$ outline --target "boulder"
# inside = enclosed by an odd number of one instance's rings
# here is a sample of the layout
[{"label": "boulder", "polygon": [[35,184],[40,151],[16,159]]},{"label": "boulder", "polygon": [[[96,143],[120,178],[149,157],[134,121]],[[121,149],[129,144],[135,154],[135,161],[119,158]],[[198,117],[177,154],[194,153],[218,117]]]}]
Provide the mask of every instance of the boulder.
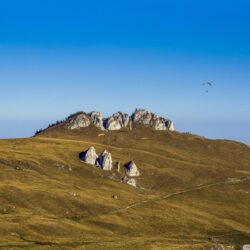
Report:
[{"label": "boulder", "polygon": [[90,117],[85,113],[81,112],[73,115],[67,118],[66,123],[67,128],[72,129],[76,129],[88,127],[91,123]]},{"label": "boulder", "polygon": [[118,199],[118,196],[117,195],[113,195],[112,198],[116,200]]},{"label": "boulder", "polygon": [[126,172],[128,176],[136,177],[134,176],[140,176],[140,173],[136,165],[133,161],[131,161],[126,164],[125,165]]},{"label": "boulder", "polygon": [[136,181],[136,180],[132,178],[128,180],[127,183],[127,184],[132,186],[135,187],[137,186]]},{"label": "boulder", "polygon": [[101,113],[100,112],[96,112],[94,111],[89,114],[90,116],[91,121],[94,125],[102,130],[104,130],[103,122],[103,118]]},{"label": "boulder", "polygon": [[136,180],[132,178],[130,179],[126,176],[124,176],[121,180],[122,182],[132,186],[135,187],[136,187]]},{"label": "boulder", "polygon": [[112,158],[111,153],[110,153],[106,150],[104,150],[99,156],[97,160],[98,164],[98,166],[104,170],[110,171],[111,169],[112,171]]},{"label": "boulder", "polygon": [[80,156],[81,160],[87,163],[88,164],[95,165],[97,160],[98,156],[96,153],[96,151],[94,147],[92,145],[87,151],[83,152]]},{"label": "boulder", "polygon": [[129,122],[130,119],[128,114],[120,112],[117,112],[110,117],[106,119],[105,124],[105,128],[108,130],[120,130],[122,128],[127,126]]}]

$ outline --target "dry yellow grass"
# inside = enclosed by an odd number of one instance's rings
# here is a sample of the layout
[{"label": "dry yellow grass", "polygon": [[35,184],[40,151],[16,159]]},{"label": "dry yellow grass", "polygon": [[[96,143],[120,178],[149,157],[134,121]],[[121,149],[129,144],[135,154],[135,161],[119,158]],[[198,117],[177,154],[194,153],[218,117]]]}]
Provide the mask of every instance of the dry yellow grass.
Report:
[{"label": "dry yellow grass", "polygon": [[[145,128],[137,127],[132,131],[125,130],[107,133],[99,137],[100,131],[94,128],[71,131],[58,127],[47,130],[34,138],[7,140],[0,140],[0,248],[5,249],[144,249],[209,249],[213,246],[223,245],[226,249],[232,246],[240,249],[243,244],[250,242],[250,183],[249,179],[250,165],[250,150],[246,145],[229,141],[207,139],[175,132],[158,132]],[[123,163],[133,159],[143,174],[138,179],[138,188],[134,188],[120,182],[123,173],[106,172],[78,161],[78,154],[93,144],[99,153],[106,147],[112,154],[114,161],[118,160]],[[111,198],[114,194],[118,195],[118,200]]]}]

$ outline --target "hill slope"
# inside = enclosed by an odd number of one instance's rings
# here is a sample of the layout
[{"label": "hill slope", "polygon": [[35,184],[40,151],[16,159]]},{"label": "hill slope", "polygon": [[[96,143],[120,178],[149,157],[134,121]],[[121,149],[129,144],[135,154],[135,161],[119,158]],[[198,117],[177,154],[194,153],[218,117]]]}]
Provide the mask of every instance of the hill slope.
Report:
[{"label": "hill slope", "polygon": [[[7,140],[0,140],[0,246],[4,249],[26,248],[33,249],[112,249],[209,249],[213,246],[234,246],[239,249],[242,245],[250,242],[250,180],[250,148],[237,142],[218,140],[210,140],[196,136],[168,131],[155,131],[148,128],[137,126],[131,131],[125,129],[110,132],[102,131],[92,126],[78,130],[69,130],[57,126],[44,131],[34,138]],[[137,189],[119,181],[123,174],[115,171],[103,171],[79,161],[79,153],[93,145],[99,153],[106,148],[110,151],[114,160],[124,163],[134,159],[142,174],[138,179]],[[112,195],[117,195],[119,199],[113,199]]]}]

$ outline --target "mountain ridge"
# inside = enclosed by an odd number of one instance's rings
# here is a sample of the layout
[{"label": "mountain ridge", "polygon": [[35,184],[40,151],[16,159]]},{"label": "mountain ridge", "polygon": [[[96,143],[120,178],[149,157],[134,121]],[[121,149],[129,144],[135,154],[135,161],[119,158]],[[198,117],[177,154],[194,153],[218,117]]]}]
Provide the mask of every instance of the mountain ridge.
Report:
[{"label": "mountain ridge", "polygon": [[118,130],[125,128],[133,129],[133,124],[138,123],[144,126],[149,127],[155,130],[159,130],[164,131],[164,130],[175,131],[174,124],[172,120],[161,117],[152,112],[148,111],[145,109],[136,109],[130,116],[126,113],[119,111],[106,118],[99,112],[93,111],[89,113],[82,111],[77,112],[70,115],[65,119],[48,126],[46,129],[41,129],[36,132],[36,135],[44,131],[49,128],[54,127],[60,125],[71,130],[90,127],[89,126],[93,125],[101,130],[111,131]]}]

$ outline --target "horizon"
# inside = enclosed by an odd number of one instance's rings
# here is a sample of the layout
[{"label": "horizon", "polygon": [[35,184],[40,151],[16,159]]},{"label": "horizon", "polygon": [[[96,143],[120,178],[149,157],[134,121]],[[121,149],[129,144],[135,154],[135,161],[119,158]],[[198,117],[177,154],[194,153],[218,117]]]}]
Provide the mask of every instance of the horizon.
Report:
[{"label": "horizon", "polygon": [[[121,3],[109,0],[92,2],[72,1],[70,5],[65,1],[44,1],[28,1],[3,3],[0,10],[0,81],[1,85],[0,98],[0,138],[31,137],[37,130],[80,110],[87,111],[97,110],[107,116],[120,110],[131,114],[136,107],[143,108],[170,119],[174,122],[177,131],[193,133],[213,139],[228,139],[250,144],[250,70],[250,20],[248,12],[250,3],[245,0],[241,0],[234,4],[224,0],[219,3],[215,1],[202,2],[195,0],[190,1],[180,0],[175,2],[169,1],[128,1]],[[207,82],[213,83],[207,88],[201,85]]]}]

